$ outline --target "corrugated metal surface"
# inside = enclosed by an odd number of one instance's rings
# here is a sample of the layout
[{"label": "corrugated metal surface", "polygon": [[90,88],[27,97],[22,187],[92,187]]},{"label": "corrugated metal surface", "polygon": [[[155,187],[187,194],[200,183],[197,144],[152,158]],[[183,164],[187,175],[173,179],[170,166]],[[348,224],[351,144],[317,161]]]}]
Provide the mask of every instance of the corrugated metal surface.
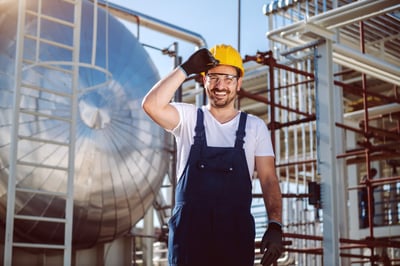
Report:
[{"label": "corrugated metal surface", "polygon": [[[141,109],[141,101],[144,95],[159,78],[158,72],[146,52],[137,40],[118,20],[99,9],[97,40],[94,67],[81,67],[80,78],[79,113],[77,131],[73,236],[74,247],[88,247],[100,242],[110,241],[129,232],[132,226],[140,220],[157,195],[168,166],[168,156],[164,146],[164,131],[148,119]],[[0,200],[0,223],[4,223],[6,211],[7,186],[12,112],[15,54],[17,1],[5,1],[0,6]],[[23,187],[54,191],[63,191],[66,178],[66,173],[52,168],[47,170],[26,166],[18,170],[17,181],[18,187]],[[41,215],[57,217],[63,217],[65,199],[35,194],[17,194],[16,203],[16,212],[20,214]],[[15,226],[16,238],[26,239],[39,242],[60,243],[64,238],[62,225],[50,225],[43,222],[28,221],[20,222],[16,221]],[[50,140],[67,141],[68,133],[63,124],[50,119],[36,120],[28,117],[20,119],[20,130],[24,135]],[[39,66],[24,70],[23,79],[39,86],[63,92],[69,88],[70,76],[66,73]],[[31,110],[45,113],[63,115],[70,103],[59,97],[42,92],[33,93],[27,89],[23,97],[23,105]],[[32,161],[43,163],[49,162],[61,166],[66,166],[68,158],[66,151],[49,143],[25,146],[20,141],[21,156]],[[90,64],[92,56],[93,18],[93,4],[84,1],[81,40],[81,62]],[[72,36],[60,26],[53,26],[42,20],[40,35],[48,39],[71,44]],[[49,0],[43,2],[41,13],[50,14],[54,17],[61,16],[66,20],[71,13],[59,1]],[[71,61],[70,55],[49,47],[41,46],[42,51],[40,61]],[[27,29],[30,34],[35,35],[38,28],[37,20],[27,15]],[[33,43],[25,47],[25,53],[33,58],[37,46]],[[28,1],[30,10],[37,12],[36,1]],[[108,70],[113,76],[107,81],[103,72],[97,69]],[[99,84],[104,85],[92,90],[86,89]]]}]

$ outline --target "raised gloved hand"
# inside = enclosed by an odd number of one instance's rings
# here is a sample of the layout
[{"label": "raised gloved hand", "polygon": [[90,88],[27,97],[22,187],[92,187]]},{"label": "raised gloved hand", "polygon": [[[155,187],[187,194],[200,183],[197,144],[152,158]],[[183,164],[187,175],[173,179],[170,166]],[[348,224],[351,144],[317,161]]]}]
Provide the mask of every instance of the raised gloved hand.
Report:
[{"label": "raised gloved hand", "polygon": [[202,48],[197,51],[190,56],[180,67],[183,69],[187,77],[191,74],[196,74],[207,71],[209,69],[215,66],[220,62],[214,58],[208,49],[204,48]]},{"label": "raised gloved hand", "polygon": [[262,238],[260,250],[263,255],[261,262],[262,266],[268,266],[277,261],[277,260],[283,252],[282,229],[280,224],[274,222],[270,222],[267,229]]}]

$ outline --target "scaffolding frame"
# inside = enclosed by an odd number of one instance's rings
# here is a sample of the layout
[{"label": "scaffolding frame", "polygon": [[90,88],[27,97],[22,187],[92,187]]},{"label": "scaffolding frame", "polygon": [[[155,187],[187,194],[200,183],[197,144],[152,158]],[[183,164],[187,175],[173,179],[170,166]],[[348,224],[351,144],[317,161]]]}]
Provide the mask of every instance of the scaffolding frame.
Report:
[{"label": "scaffolding frame", "polygon": [[[299,185],[299,172],[295,169],[305,163],[314,165],[317,171],[312,174],[322,186],[322,207],[322,212],[326,212],[326,203],[336,198],[331,194],[335,188],[341,188],[339,195],[340,200],[329,208],[330,216],[323,215],[324,234],[294,233],[287,229],[284,235],[293,244],[284,250],[296,254],[297,263],[308,265],[313,259],[314,265],[349,263],[354,264],[395,262],[400,260],[392,250],[398,250],[400,246],[399,237],[394,228],[399,227],[398,218],[399,185],[400,181],[397,171],[399,164],[400,115],[399,110],[398,76],[399,68],[394,65],[390,54],[385,56],[388,61],[368,56],[365,48],[366,40],[363,23],[378,23],[381,15],[383,21],[387,20],[387,13],[400,9],[399,5],[392,1],[360,1],[348,4],[341,1],[301,1],[297,2],[287,2],[287,6],[268,13],[270,24],[276,22],[275,15],[281,12],[287,23],[270,31],[267,35],[271,41],[269,48],[273,48],[282,63],[276,64],[276,59],[272,58],[272,52],[260,53],[254,56],[246,56],[246,61],[254,61],[267,66],[269,75],[265,91],[254,94],[248,91],[241,91],[239,105],[243,99],[249,98],[269,105],[266,119],[273,136],[277,159],[277,168],[282,179]],[[289,121],[280,121],[276,113],[276,109],[283,109],[295,116],[301,114],[294,104],[276,96],[276,91],[284,87],[297,86],[304,83],[297,81],[285,85],[286,80],[272,70],[278,67],[284,68],[299,76],[303,75],[302,71],[306,70],[316,87],[316,92],[321,93],[320,82],[322,77],[330,87],[325,97],[331,100],[320,102],[315,94],[315,117],[312,113]],[[328,132],[315,125],[311,127],[315,132],[318,145],[314,150],[317,158],[301,161],[295,160],[285,163],[280,162],[282,150],[289,148],[273,133],[304,122],[311,124],[321,119],[321,102],[331,111],[331,118],[328,111],[322,120],[327,120]],[[368,191],[368,217],[369,225],[357,238],[350,230],[354,229],[354,221],[348,221],[349,214],[341,215],[339,209],[348,209],[345,203],[349,198],[353,208],[357,208],[357,191],[366,187]],[[359,51],[350,56],[352,60],[345,59],[351,49],[336,41],[337,35],[334,30],[338,28],[342,31],[345,26],[353,28],[358,25],[360,45]],[[386,204],[383,210],[385,223],[376,228],[372,212],[374,188],[387,186],[382,192],[382,204]],[[330,172],[331,178],[328,188],[331,189],[329,197],[323,183],[327,181],[321,173],[321,159],[324,164],[328,161],[330,165],[325,174]],[[328,143],[325,148],[321,146],[321,135],[327,133],[330,140],[337,141],[345,150],[337,149]],[[373,89],[374,78],[392,87],[392,91],[379,92]],[[313,196],[309,193],[287,193],[283,191],[284,202],[289,198],[302,199]],[[287,22],[293,18],[291,10],[296,10],[308,17],[308,21]],[[373,165],[380,167],[380,172],[386,176],[375,180],[368,174]],[[367,181],[364,185],[355,184],[354,180],[358,180],[357,173],[367,172]],[[315,58],[312,69],[297,63],[310,56]],[[314,241],[314,246],[295,247],[298,241]],[[349,103],[358,102],[357,111],[349,112]],[[349,119],[356,116],[361,120],[359,125],[349,123]],[[302,146],[301,142],[294,133],[292,144]],[[346,218],[345,224],[337,221],[337,217]],[[301,226],[307,222],[301,221],[290,225]],[[292,167],[292,171],[281,171],[286,166]],[[362,82],[350,82],[358,76]],[[361,12],[372,8],[377,12]],[[323,70],[328,64],[328,69],[321,74],[321,64]],[[382,233],[385,226],[389,235]],[[336,223],[330,223],[330,218],[336,219]],[[341,94],[341,102],[335,102]],[[368,43],[377,43],[369,38]],[[288,69],[287,65],[293,65],[293,69]],[[351,143],[359,147],[353,149]],[[359,17],[359,13],[368,14]],[[391,38],[384,38],[388,43]],[[353,65],[347,63],[353,60]],[[388,250],[393,252],[388,256]],[[289,105],[284,106],[282,101]],[[387,49],[392,49],[388,44]],[[282,185],[285,189],[286,183]],[[330,231],[329,235],[324,233]]]}]

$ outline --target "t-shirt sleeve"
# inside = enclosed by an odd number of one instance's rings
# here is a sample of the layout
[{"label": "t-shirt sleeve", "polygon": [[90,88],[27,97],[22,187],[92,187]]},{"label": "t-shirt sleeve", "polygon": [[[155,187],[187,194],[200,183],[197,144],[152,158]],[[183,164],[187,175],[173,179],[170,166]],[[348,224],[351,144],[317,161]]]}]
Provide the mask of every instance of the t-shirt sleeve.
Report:
[{"label": "t-shirt sleeve", "polygon": [[272,144],[270,132],[263,120],[258,120],[257,129],[257,143],[255,152],[255,156],[275,156],[274,150]]},{"label": "t-shirt sleeve", "polygon": [[[171,103],[177,110],[179,114],[179,122],[177,126],[171,130],[166,130],[171,133],[175,136],[178,137],[182,135],[183,131],[187,130],[192,127],[193,113],[196,113],[196,108],[194,105],[185,103],[177,103],[173,102],[175,103]],[[183,122],[186,121],[187,125],[185,124],[184,126]]]}]

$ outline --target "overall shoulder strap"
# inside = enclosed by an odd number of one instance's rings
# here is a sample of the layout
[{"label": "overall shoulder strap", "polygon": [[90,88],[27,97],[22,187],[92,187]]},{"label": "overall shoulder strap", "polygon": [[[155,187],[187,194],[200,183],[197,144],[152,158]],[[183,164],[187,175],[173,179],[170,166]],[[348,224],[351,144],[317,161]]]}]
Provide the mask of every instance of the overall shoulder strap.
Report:
[{"label": "overall shoulder strap", "polygon": [[205,137],[204,118],[204,114],[201,108],[198,108],[197,111],[197,118],[196,123],[194,140],[194,144],[200,144],[205,143]]},{"label": "overall shoulder strap", "polygon": [[243,148],[245,133],[245,129],[247,118],[247,113],[243,112],[241,112],[240,117],[238,129],[236,132],[236,135],[235,148]]}]

